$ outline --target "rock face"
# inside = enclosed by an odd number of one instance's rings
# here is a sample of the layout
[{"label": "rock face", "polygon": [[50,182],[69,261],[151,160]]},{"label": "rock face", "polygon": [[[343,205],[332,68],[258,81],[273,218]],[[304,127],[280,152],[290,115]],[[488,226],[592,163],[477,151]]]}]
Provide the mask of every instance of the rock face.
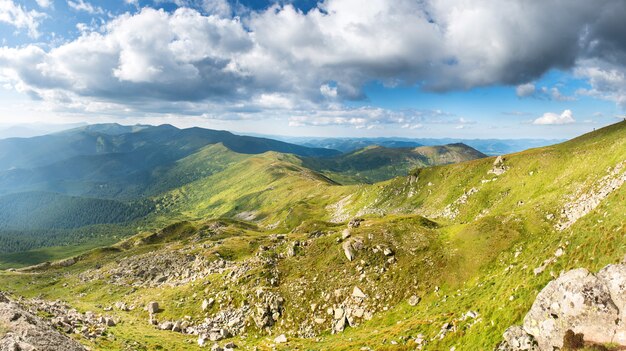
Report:
[{"label": "rock face", "polygon": [[626,160],[618,164],[603,177],[593,185],[590,191],[583,193],[571,195],[569,203],[568,201],[562,210],[560,222],[555,225],[556,229],[561,231],[570,227],[579,219],[595,209],[605,198],[618,189],[626,182]]},{"label": "rock face", "polygon": [[54,329],[47,323],[38,317],[25,310],[15,302],[11,302],[0,293],[0,325],[5,331],[0,336],[0,351],[30,350],[49,351],[65,350],[70,351],[82,351],[87,349],[77,342],[63,335]]},{"label": "rock face", "polygon": [[539,294],[525,318],[523,327],[513,327],[508,329],[504,336],[504,340],[498,349],[503,351],[534,350],[548,350],[559,349],[563,347],[563,338],[566,332],[570,330],[577,334],[583,334],[585,341],[597,343],[613,343],[626,346],[626,263],[607,266],[595,275],[584,269],[577,269],[566,272],[557,279],[549,283]]},{"label": "rock face", "polygon": [[493,168],[487,173],[489,174],[493,174],[497,176],[504,174],[507,170],[507,168],[505,165],[505,160],[502,156],[498,156],[495,160],[493,164]]}]

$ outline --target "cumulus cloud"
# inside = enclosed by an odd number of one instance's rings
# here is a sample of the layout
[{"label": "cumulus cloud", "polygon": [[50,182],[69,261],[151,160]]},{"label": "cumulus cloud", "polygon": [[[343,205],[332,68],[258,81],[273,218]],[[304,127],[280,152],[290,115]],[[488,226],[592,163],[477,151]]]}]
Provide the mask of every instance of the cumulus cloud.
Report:
[{"label": "cumulus cloud", "polygon": [[28,31],[29,36],[35,38],[39,37],[38,27],[42,19],[45,18],[45,14],[34,10],[27,10],[21,5],[14,3],[13,0],[0,0],[0,22],[6,23],[15,27],[19,30],[24,29]]},{"label": "cumulus cloud", "polygon": [[516,88],[516,95],[519,97],[526,97],[531,96],[535,93],[536,89],[535,85],[531,83],[526,83],[524,84],[518,85]]},{"label": "cumulus cloud", "polygon": [[[168,102],[173,109],[204,103],[252,109],[281,105],[296,108],[304,102],[313,104],[327,111],[344,100],[365,98],[363,86],[375,80],[387,86],[411,86],[440,91],[501,84],[515,86],[519,97],[541,93],[553,100],[571,100],[554,87],[544,91],[531,83],[550,69],[575,69],[578,75],[589,80],[592,88],[580,92],[626,105],[624,77],[626,57],[626,27],[621,24],[626,8],[622,0],[557,0],[535,1],[515,0],[498,2],[483,0],[469,2],[461,0],[371,0],[366,7],[360,0],[324,0],[306,14],[289,4],[276,4],[264,10],[247,12],[240,18],[235,16],[227,0],[168,0],[185,7],[173,12],[144,8],[135,14],[126,13],[110,20],[102,27],[81,26],[79,38],[46,50],[35,45],[0,49],[0,77],[14,88],[45,100],[64,95],[68,99],[125,105],[134,109]],[[68,5],[78,11],[98,13],[103,10],[84,0],[68,0]],[[0,22],[23,23],[5,15],[7,8],[25,10],[8,0],[0,0]],[[36,33],[38,21],[19,25]],[[376,114],[364,113],[367,118],[377,119]],[[340,121],[351,121],[344,115]]]},{"label": "cumulus cloud", "polygon": [[572,111],[568,109],[569,110],[564,110],[561,114],[553,113],[549,112],[545,113],[540,117],[533,121],[533,124],[538,125],[559,125],[575,123],[575,119],[573,117]]}]

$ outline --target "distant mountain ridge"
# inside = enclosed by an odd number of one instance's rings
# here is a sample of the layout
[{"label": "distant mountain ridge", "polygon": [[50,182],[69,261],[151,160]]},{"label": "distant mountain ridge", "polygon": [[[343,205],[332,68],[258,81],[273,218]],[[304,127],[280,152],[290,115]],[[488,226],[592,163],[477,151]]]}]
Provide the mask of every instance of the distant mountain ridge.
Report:
[{"label": "distant mountain ridge", "polygon": [[521,151],[532,148],[547,146],[559,143],[564,141],[564,139],[471,139],[449,138],[416,138],[394,137],[364,138],[338,137],[333,138],[303,137],[271,136],[271,138],[310,147],[319,147],[335,149],[345,153],[354,151],[372,145],[376,145],[393,148],[402,147],[411,147],[444,145],[458,143],[462,143],[471,147],[487,155],[492,156],[512,153]]},{"label": "distant mountain ridge", "polygon": [[406,176],[410,170],[417,168],[461,162],[487,157],[486,155],[462,143],[457,143],[440,146],[424,146],[400,148],[396,147],[385,147],[377,145],[373,145],[338,156],[326,158],[304,158],[304,165],[318,171],[332,179],[344,184],[357,183],[372,183],[389,179],[398,176]]}]

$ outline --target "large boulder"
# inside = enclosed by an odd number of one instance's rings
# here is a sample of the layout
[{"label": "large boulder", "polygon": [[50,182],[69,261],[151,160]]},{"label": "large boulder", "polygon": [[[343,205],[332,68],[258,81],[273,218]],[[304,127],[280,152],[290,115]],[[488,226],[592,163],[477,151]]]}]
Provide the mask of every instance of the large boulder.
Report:
[{"label": "large boulder", "polygon": [[[567,330],[584,334],[585,340],[600,343],[614,342],[614,338],[619,329],[623,333],[624,321],[620,319],[620,312],[613,299],[610,290],[605,282],[585,269],[575,269],[562,274],[559,278],[551,282],[540,292],[524,320],[524,329],[536,339],[539,346],[542,350],[550,350],[562,347],[563,338]],[[610,266],[602,270],[615,270]]]},{"label": "large boulder", "polygon": [[[619,310],[619,321],[612,342],[622,345],[626,345],[626,264],[620,264],[618,265],[610,265],[600,271],[597,276],[605,285],[609,291],[613,302]],[[590,337],[586,336],[587,340]]]}]

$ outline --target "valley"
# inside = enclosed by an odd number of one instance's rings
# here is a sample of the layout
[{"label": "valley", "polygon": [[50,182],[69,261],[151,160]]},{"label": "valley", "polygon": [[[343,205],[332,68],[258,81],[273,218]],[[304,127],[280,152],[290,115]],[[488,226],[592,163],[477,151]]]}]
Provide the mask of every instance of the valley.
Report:
[{"label": "valley", "polygon": [[[56,141],[58,153],[65,152],[65,159],[45,159],[42,149],[19,155],[21,165],[12,161],[9,152],[0,158],[4,169],[0,174],[0,242],[4,251],[0,255],[2,293],[92,350],[181,350],[229,348],[231,342],[241,349],[272,350],[495,350],[510,326],[521,325],[541,290],[564,272],[582,267],[595,274],[611,263],[619,268],[626,252],[626,122],[620,122],[556,145],[491,158],[463,144],[402,148],[368,147],[350,153],[305,147],[223,132],[156,127],[101,126],[70,131],[80,148]],[[27,259],[35,250],[51,252],[36,262]],[[81,317],[66,311],[75,308]]]}]

